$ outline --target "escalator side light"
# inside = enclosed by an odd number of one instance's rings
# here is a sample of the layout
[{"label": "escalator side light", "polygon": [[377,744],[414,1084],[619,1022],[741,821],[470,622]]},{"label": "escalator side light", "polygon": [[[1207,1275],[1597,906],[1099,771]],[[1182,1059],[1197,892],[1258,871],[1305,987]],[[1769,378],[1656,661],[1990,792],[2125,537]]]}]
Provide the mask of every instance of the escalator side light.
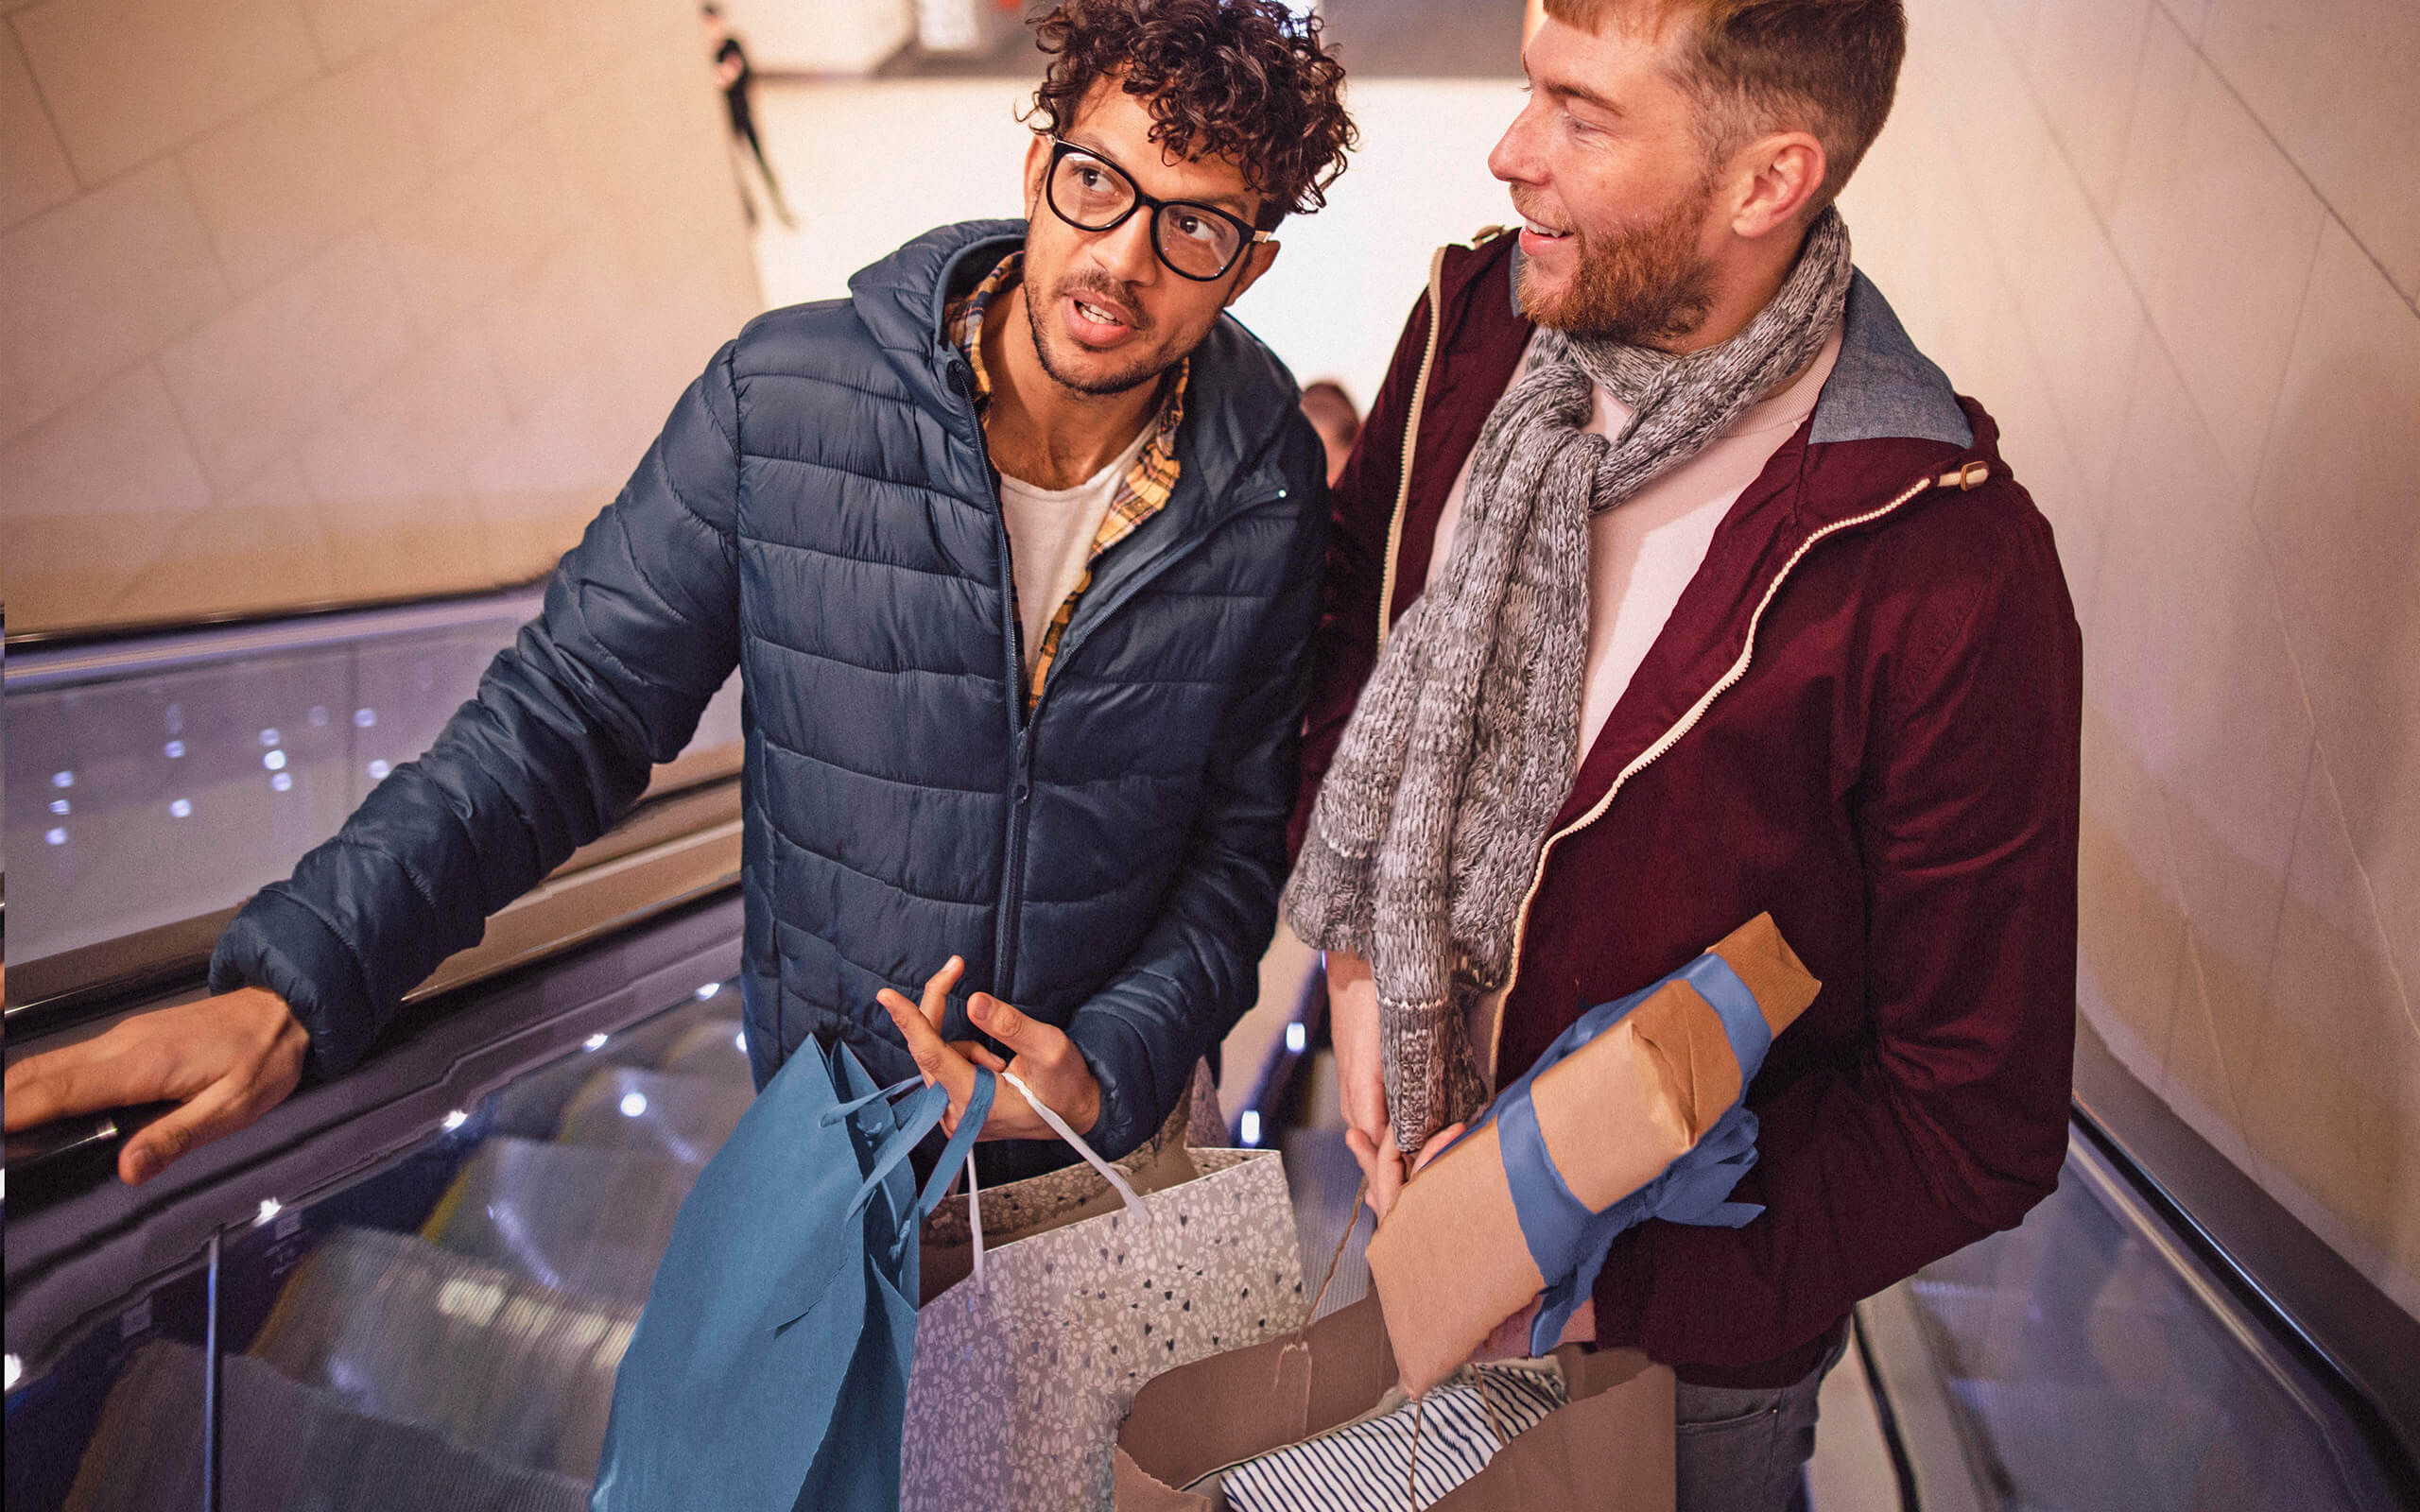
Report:
[{"label": "escalator side light", "polygon": [[462,1109],[453,1109],[446,1114],[441,1125],[444,1131],[451,1132],[459,1128],[468,1121],[469,1115],[467,1111]]},{"label": "escalator side light", "polygon": [[1242,1144],[1248,1147],[1255,1147],[1260,1143],[1261,1123],[1260,1112],[1256,1109],[1245,1109],[1239,1118],[1239,1138]]},{"label": "escalator side light", "polygon": [[23,1375],[23,1366],[20,1357],[12,1352],[5,1357],[5,1386],[0,1389],[13,1389]]},{"label": "escalator side light", "polygon": [[1301,1055],[1305,1048],[1307,1037],[1305,1025],[1298,1021],[1287,1024],[1285,1032],[1285,1043],[1287,1051],[1290,1054]]},{"label": "escalator side light", "polygon": [[721,983],[708,983],[697,989],[695,995],[698,1001],[707,1001],[712,999],[719,992]]},{"label": "escalator side light", "polygon": [[623,1115],[630,1118],[641,1117],[648,1109],[648,1100],[644,1093],[633,1091],[625,1094],[619,1104],[619,1108]]},{"label": "escalator side light", "polygon": [[283,1204],[273,1198],[262,1199],[254,1223],[255,1227],[264,1226],[274,1220],[283,1209]]},{"label": "escalator side light", "polygon": [[593,1033],[583,1040],[584,1051],[593,1052],[602,1048],[609,1041],[609,1036],[603,1033]]}]

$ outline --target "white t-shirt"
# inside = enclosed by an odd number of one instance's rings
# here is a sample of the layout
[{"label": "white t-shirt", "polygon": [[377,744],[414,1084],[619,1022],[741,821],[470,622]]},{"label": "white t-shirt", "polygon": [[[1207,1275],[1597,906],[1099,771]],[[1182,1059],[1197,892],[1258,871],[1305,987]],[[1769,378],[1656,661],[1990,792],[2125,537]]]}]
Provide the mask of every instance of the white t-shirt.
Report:
[{"label": "white t-shirt", "polygon": [[[1776,452],[1811,412],[1841,350],[1837,328],[1811,366],[1778,392],[1753,406],[1700,453],[1660,475],[1623,504],[1591,519],[1590,617],[1579,748],[1584,757],[1699,567],[1722,519]],[[1468,485],[1471,460],[1467,457],[1444,505],[1425,582],[1433,581],[1448,558]],[[1587,431],[1611,438],[1632,416],[1627,406],[1599,386]],[[1537,356],[1542,335],[1533,337],[1518,370],[1526,374]]]},{"label": "white t-shirt", "polygon": [[1023,657],[1026,672],[1031,674],[1045,629],[1081,579],[1102,521],[1122,479],[1137,461],[1156,427],[1148,421],[1125,450],[1086,481],[1066,490],[1044,490],[1002,472],[1000,478],[1001,502],[1011,550],[1011,563],[1023,636]]}]

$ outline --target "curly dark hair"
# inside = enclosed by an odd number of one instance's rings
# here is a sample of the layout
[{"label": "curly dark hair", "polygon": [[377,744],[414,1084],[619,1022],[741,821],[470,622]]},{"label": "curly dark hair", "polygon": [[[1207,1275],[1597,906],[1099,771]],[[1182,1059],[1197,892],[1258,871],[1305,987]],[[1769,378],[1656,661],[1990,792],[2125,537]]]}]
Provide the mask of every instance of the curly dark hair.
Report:
[{"label": "curly dark hair", "polygon": [[1145,101],[1156,122],[1150,139],[1181,157],[1228,157],[1239,163],[1249,188],[1263,198],[1263,230],[1289,212],[1310,213],[1325,205],[1325,187],[1342,172],[1358,135],[1340,98],[1344,69],[1322,45],[1320,19],[1313,13],[1298,17],[1278,0],[1064,0],[1034,22],[1037,44],[1051,60],[1025,120],[1054,135],[1071,125],[1096,81],[1117,77],[1125,92]]}]

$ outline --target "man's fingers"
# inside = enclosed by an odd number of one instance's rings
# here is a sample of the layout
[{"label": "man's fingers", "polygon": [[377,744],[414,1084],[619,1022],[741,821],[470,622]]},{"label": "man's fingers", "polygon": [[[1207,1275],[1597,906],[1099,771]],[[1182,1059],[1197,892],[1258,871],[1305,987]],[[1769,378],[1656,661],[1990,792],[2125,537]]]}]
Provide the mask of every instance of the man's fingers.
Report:
[{"label": "man's fingers", "polygon": [[972,1092],[975,1077],[974,1066],[955,1052],[942,1039],[919,1006],[893,989],[879,989],[876,997],[899,1029],[917,1066],[928,1085],[939,1083],[948,1090],[952,1112],[962,1109]]},{"label": "man's fingers", "polygon": [[130,1185],[138,1185],[151,1178],[191,1148],[239,1129],[252,1121],[249,1100],[236,1078],[231,1077],[218,1082],[138,1132],[121,1149],[118,1161],[120,1178]]},{"label": "man's fingers", "polygon": [[946,1015],[948,994],[964,973],[965,965],[961,956],[952,955],[946,963],[927,980],[922,997],[921,1011],[938,1037]]},{"label": "man's fingers", "polygon": [[951,1049],[977,1064],[996,1073],[1007,1070],[1007,1061],[977,1040],[956,1040],[948,1042]]},{"label": "man's fingers", "polygon": [[1063,1031],[1031,1019],[1014,1007],[987,993],[977,993],[968,1000],[969,1018],[979,1027],[1011,1050],[1016,1056],[1028,1057],[1045,1063],[1055,1063],[1071,1044]]},{"label": "man's fingers", "polygon": [[1440,1130],[1426,1143],[1411,1164],[1410,1171],[1415,1175],[1444,1151],[1447,1146],[1465,1130],[1466,1125],[1461,1122]]}]

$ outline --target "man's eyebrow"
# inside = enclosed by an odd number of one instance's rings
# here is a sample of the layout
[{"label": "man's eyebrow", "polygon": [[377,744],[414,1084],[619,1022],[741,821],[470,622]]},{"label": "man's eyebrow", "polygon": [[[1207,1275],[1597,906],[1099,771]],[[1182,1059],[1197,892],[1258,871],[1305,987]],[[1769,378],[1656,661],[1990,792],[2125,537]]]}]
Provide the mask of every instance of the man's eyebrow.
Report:
[{"label": "man's eyebrow", "polygon": [[[1188,203],[1200,203],[1231,210],[1240,219],[1250,220],[1254,212],[1246,196],[1237,192],[1207,197],[1196,196],[1170,197]],[[1072,129],[1061,138],[1073,146],[1114,165],[1132,178],[1132,171],[1105,149],[1095,143],[1083,140]]]},{"label": "man's eyebrow", "polygon": [[1580,83],[1559,79],[1539,81],[1532,78],[1533,86],[1557,98],[1582,102],[1616,118],[1624,117],[1627,113],[1618,102]]}]

